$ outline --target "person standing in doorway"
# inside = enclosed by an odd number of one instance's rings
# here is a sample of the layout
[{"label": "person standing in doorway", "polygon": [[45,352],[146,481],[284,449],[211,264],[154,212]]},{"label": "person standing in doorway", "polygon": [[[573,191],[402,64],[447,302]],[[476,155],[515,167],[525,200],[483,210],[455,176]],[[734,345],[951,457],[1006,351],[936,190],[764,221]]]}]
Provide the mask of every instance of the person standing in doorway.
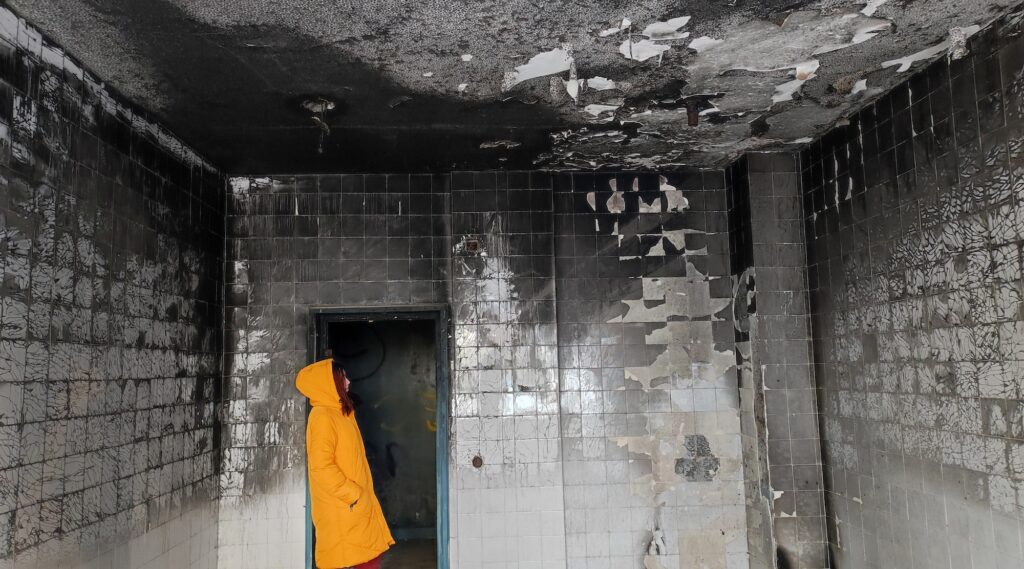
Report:
[{"label": "person standing in doorway", "polygon": [[316,566],[321,569],[379,569],[382,554],[395,543],[376,497],[362,437],[355,418],[353,404],[348,392],[349,382],[341,365],[329,358],[304,367],[296,376],[296,388],[310,400],[312,408],[308,418],[306,434],[307,461],[312,518],[316,533],[315,558]]}]

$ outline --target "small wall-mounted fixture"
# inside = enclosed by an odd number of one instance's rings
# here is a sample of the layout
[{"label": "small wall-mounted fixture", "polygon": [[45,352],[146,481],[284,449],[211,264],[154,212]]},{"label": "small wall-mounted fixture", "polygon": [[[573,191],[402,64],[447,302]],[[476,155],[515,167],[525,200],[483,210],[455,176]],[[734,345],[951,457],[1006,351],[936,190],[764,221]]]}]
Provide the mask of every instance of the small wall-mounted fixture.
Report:
[{"label": "small wall-mounted fixture", "polygon": [[692,101],[687,101],[686,105],[688,124],[688,126],[694,127],[698,126],[699,122],[699,112],[697,101],[691,100]]}]

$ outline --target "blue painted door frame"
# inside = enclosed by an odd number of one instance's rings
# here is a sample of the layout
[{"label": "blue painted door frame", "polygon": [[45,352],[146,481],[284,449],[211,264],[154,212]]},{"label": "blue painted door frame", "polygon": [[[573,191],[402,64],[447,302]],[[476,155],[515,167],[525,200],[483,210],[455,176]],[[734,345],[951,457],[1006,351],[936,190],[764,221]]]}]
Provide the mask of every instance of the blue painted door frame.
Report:
[{"label": "blue painted door frame", "polygon": [[[450,324],[448,307],[441,304],[397,307],[335,307],[312,308],[310,312],[310,330],[307,345],[308,359],[310,363],[324,357],[327,339],[327,327],[330,322],[389,320],[432,320],[435,324],[436,357],[437,421],[436,447],[437,503],[436,537],[437,541],[437,569],[449,569],[449,484],[448,480],[450,415],[449,410],[449,336]],[[305,513],[305,569],[315,569],[313,552],[314,534],[310,512],[309,482],[307,474]]]}]

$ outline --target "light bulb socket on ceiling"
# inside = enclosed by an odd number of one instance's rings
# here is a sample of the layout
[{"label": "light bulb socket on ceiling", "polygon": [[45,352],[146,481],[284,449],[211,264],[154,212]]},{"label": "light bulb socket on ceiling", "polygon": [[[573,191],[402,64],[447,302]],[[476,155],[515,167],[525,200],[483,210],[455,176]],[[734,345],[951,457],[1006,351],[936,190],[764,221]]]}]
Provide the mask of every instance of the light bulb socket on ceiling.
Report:
[{"label": "light bulb socket on ceiling", "polygon": [[320,114],[324,113],[335,108],[335,103],[332,101],[322,97],[317,97],[317,98],[305,100],[301,104],[304,108],[313,113]]}]

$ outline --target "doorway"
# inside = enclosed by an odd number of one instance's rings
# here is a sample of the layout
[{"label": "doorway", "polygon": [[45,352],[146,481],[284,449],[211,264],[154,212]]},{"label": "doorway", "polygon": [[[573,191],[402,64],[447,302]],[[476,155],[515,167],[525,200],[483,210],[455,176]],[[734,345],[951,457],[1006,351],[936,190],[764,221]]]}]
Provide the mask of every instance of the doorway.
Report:
[{"label": "doorway", "polygon": [[[374,489],[396,542],[384,558],[383,569],[448,569],[447,457],[448,435],[447,312],[441,307],[393,309],[314,309],[309,348],[311,361],[332,357],[343,362],[351,384],[350,390],[374,482]],[[307,568],[314,569],[315,530],[309,516],[307,484]]]}]

